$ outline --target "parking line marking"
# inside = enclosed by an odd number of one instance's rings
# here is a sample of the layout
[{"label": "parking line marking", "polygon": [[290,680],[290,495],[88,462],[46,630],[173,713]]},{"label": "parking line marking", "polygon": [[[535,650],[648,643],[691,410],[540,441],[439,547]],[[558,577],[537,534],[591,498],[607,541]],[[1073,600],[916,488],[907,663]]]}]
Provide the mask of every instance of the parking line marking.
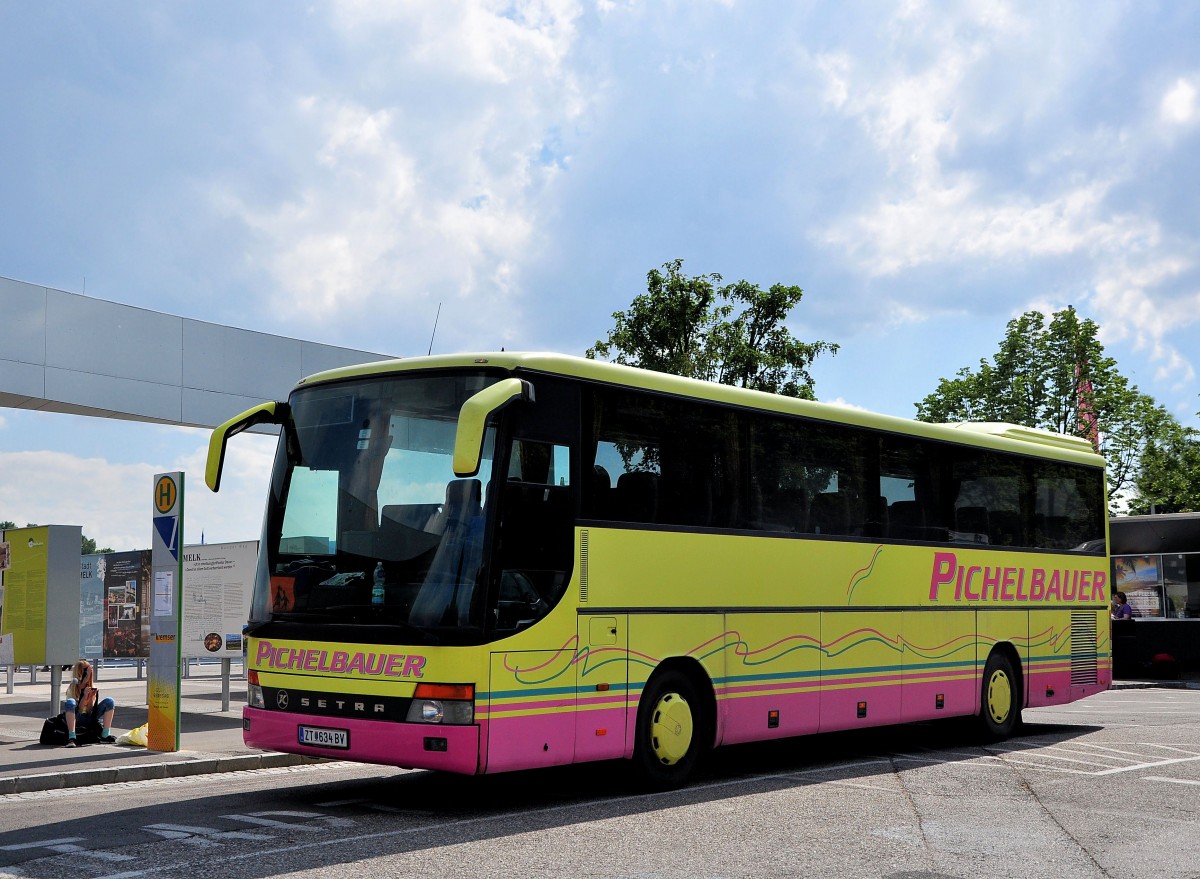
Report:
[{"label": "parking line marking", "polygon": [[1106,770],[1096,773],[1098,775],[1109,775],[1133,770],[1142,769],[1158,766],[1169,765],[1190,762],[1200,761],[1200,756],[1192,756],[1194,757],[1178,758],[1159,761],[1126,767],[1119,767]]},{"label": "parking line marking", "polygon": [[[1045,753],[1052,748],[1040,748],[1032,751],[1028,749],[1018,749],[1006,750],[1000,746],[996,750],[1000,750],[1007,754],[1014,756],[1040,756],[1047,760],[1057,761],[1080,764],[1088,766],[1102,766],[1107,765],[1100,761],[1094,760],[1078,759]],[[1134,767],[1123,767],[1126,768],[1136,768]],[[1069,750],[1068,753],[1074,753]]]},{"label": "parking line marking", "polygon": [[[1128,756],[1119,756],[1113,759],[1130,759],[1136,762],[1140,762],[1146,758],[1145,752],[1129,751],[1086,742],[1080,742],[1076,745],[1095,749],[1117,755],[1130,755]],[[1153,745],[1143,746],[1144,747],[1159,747]]]},{"label": "parking line marking", "polygon": [[1163,782],[1187,785],[1200,786],[1200,780],[1184,779],[1154,776],[1147,776],[1141,780],[1146,781]]}]

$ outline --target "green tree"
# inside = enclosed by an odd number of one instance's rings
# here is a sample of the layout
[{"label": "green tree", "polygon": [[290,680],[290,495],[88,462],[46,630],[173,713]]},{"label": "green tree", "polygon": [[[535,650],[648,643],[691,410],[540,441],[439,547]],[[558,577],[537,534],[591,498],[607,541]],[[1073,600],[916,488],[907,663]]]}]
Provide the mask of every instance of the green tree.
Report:
[{"label": "green tree", "polygon": [[1131,501],[1129,510],[1132,514],[1200,512],[1200,433],[1192,429],[1176,425],[1162,436],[1152,439],[1145,448],[1135,483],[1136,497]]},{"label": "green tree", "polygon": [[82,541],[81,554],[85,555],[89,554],[104,553],[111,553],[115,551],[112,548],[108,547],[97,549],[97,544],[95,539],[82,535]]},{"label": "green tree", "polygon": [[807,369],[821,353],[835,354],[839,346],[826,342],[802,342],[793,337],[785,322],[804,294],[800,287],[776,284],[765,290],[744,280],[723,286],[720,274],[689,276],[682,272],[682,259],[677,259],[647,273],[647,292],[636,297],[627,310],[614,313],[614,328],[585,353],[588,358],[606,358],[618,363],[794,397],[814,399],[814,382]]},{"label": "green tree", "polygon": [[1110,505],[1120,503],[1134,487],[1146,450],[1180,427],[1166,410],[1128,381],[1097,339],[1099,325],[1068,307],[1047,318],[1041,312],[1030,311],[1009,322],[999,349],[991,360],[981,359],[977,372],[964,367],[951,379],[941,379],[936,390],[916,405],[918,419],[926,421],[999,421],[1040,428],[1088,439],[1106,461]]},{"label": "green tree", "polygon": [[[81,554],[108,553],[115,552],[112,548],[105,548],[97,549],[95,540],[82,534],[81,545]],[[10,520],[0,521],[0,530],[7,530],[17,528],[16,524]],[[37,527],[35,523],[28,523],[26,527]]]}]

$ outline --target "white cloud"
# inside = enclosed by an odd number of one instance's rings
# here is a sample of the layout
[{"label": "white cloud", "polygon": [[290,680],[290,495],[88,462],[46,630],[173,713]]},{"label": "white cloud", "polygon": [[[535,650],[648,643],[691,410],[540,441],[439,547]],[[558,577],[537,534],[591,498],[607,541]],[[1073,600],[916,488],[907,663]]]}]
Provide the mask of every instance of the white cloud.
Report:
[{"label": "white cloud", "polygon": [[869,411],[864,407],[851,402],[840,396],[830,400],[821,400],[822,403],[860,411]]},{"label": "white cloud", "polygon": [[222,491],[214,496],[203,483],[205,447],[181,459],[163,464],[119,464],[98,458],[51,451],[0,452],[0,471],[6,474],[0,485],[0,510],[5,518],[21,523],[80,525],[85,535],[118,551],[149,548],[151,537],[151,489],[155,473],[182,470],[185,474],[185,541],[198,544],[203,529],[207,543],[259,539],[273,449],[273,439],[243,435],[229,445]]},{"label": "white cloud", "polygon": [[[942,21],[922,2],[903,6],[889,27],[899,40],[875,59],[832,54],[815,59],[814,67],[825,81],[828,106],[860,125],[889,170],[867,204],[827,224],[813,236],[821,244],[841,251],[865,278],[898,278],[923,267],[943,272],[967,267],[975,277],[1002,278],[1015,267],[1070,261],[1080,299],[1086,298],[1109,340],[1130,339],[1159,365],[1159,379],[1191,380],[1194,368],[1166,336],[1196,321],[1198,298],[1174,289],[1195,264],[1191,245],[1163,223],[1150,203],[1116,207],[1157,150],[1149,121],[1154,113],[1178,125],[1197,119],[1197,92],[1190,80],[1178,79],[1156,107],[1143,107],[1115,126],[1097,121],[1090,130],[1076,130],[1051,115],[1056,87],[1063,93],[1086,73],[1092,55],[1045,52],[1045,62],[1010,38],[1023,33],[1036,43],[1046,40],[1047,21],[1026,22],[1002,5]],[[946,305],[933,292],[926,307],[911,310],[915,321]],[[1013,133],[1028,138],[1036,131],[1037,139],[1014,155]],[[1046,296],[1051,290],[1026,290],[1026,301]],[[986,90],[988,83],[1007,86],[999,96]],[[1007,155],[1005,166],[990,164],[989,157]],[[1102,45],[1078,50],[1087,53],[1104,50]]]},{"label": "white cloud", "polygon": [[1104,316],[1102,328],[1104,342],[1133,339],[1135,350],[1144,351],[1158,367],[1155,376],[1159,381],[1190,382],[1195,378],[1195,369],[1179,350],[1166,339],[1167,334],[1195,324],[1200,317],[1200,291],[1171,297],[1155,296],[1155,292],[1193,268],[1192,260],[1166,255],[1144,259],[1129,259],[1118,255],[1106,264],[1107,275],[1097,280],[1091,301]]},{"label": "white cloud", "polygon": [[578,0],[537,0],[515,3],[505,0],[450,0],[428,5],[382,4],[368,0],[341,0],[334,4],[334,23],[355,40],[374,45],[382,33],[390,40],[409,34],[416,35],[408,47],[412,60],[427,67],[435,76],[458,75],[478,82],[511,83],[539,73],[545,66],[558,67],[575,41],[575,23],[582,10]]},{"label": "white cloud", "polygon": [[438,302],[444,301],[453,331],[499,347],[520,324],[519,270],[546,234],[546,195],[570,160],[564,140],[587,106],[582,89],[564,62],[574,42],[578,2],[446,3],[411,6],[340,2],[334,17],[351,50],[362,57],[362,67],[394,85],[368,100],[329,91],[295,98],[297,129],[316,133],[320,146],[298,159],[300,178],[294,193],[279,203],[254,204],[229,191],[213,199],[253,230],[255,244],[246,256],[275,282],[270,310],[300,333],[339,322],[360,327],[364,318],[386,316],[401,324],[415,304],[431,318]]},{"label": "white cloud", "polygon": [[1155,222],[1132,216],[1101,217],[1100,204],[1109,187],[1097,182],[1071,189],[1041,203],[1017,196],[997,202],[980,193],[978,183],[964,174],[951,184],[922,186],[904,198],[878,205],[874,210],[834,226],[824,235],[823,242],[844,248],[849,253],[862,256],[861,269],[871,276],[890,275],[929,263],[973,259],[1007,260],[1071,254],[1081,250],[1140,250],[1158,243],[1159,231]]},{"label": "white cloud", "polygon": [[1160,105],[1160,116],[1165,122],[1176,125],[1189,125],[1200,119],[1200,109],[1197,102],[1198,94],[1196,85],[1187,79],[1179,78],[1171,87],[1162,98]]}]

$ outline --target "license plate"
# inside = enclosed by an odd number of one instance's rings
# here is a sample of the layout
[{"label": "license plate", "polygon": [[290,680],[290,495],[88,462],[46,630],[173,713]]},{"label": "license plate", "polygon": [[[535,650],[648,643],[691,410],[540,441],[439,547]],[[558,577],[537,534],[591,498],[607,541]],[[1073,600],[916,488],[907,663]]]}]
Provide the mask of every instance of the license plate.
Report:
[{"label": "license plate", "polygon": [[305,726],[299,726],[298,731],[299,744],[340,749],[349,749],[349,737],[348,730]]}]

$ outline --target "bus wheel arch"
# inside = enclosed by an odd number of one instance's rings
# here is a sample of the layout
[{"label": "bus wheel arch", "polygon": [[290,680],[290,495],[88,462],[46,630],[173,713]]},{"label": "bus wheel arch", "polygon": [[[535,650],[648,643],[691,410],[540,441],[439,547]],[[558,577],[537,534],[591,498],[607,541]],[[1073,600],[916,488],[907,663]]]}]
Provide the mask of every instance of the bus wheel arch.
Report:
[{"label": "bus wheel arch", "polygon": [[990,741],[1005,739],[1015,734],[1020,728],[1022,710],[1025,702],[1022,669],[1019,656],[1012,645],[1006,642],[996,645],[988,656],[980,683],[979,726],[984,737]]},{"label": "bus wheel arch", "polygon": [[676,788],[684,783],[704,756],[712,749],[715,740],[716,714],[715,698],[710,680],[698,662],[687,658],[673,658],[662,663],[649,677],[639,700],[634,740],[633,761],[641,778],[649,787],[662,790]]}]

